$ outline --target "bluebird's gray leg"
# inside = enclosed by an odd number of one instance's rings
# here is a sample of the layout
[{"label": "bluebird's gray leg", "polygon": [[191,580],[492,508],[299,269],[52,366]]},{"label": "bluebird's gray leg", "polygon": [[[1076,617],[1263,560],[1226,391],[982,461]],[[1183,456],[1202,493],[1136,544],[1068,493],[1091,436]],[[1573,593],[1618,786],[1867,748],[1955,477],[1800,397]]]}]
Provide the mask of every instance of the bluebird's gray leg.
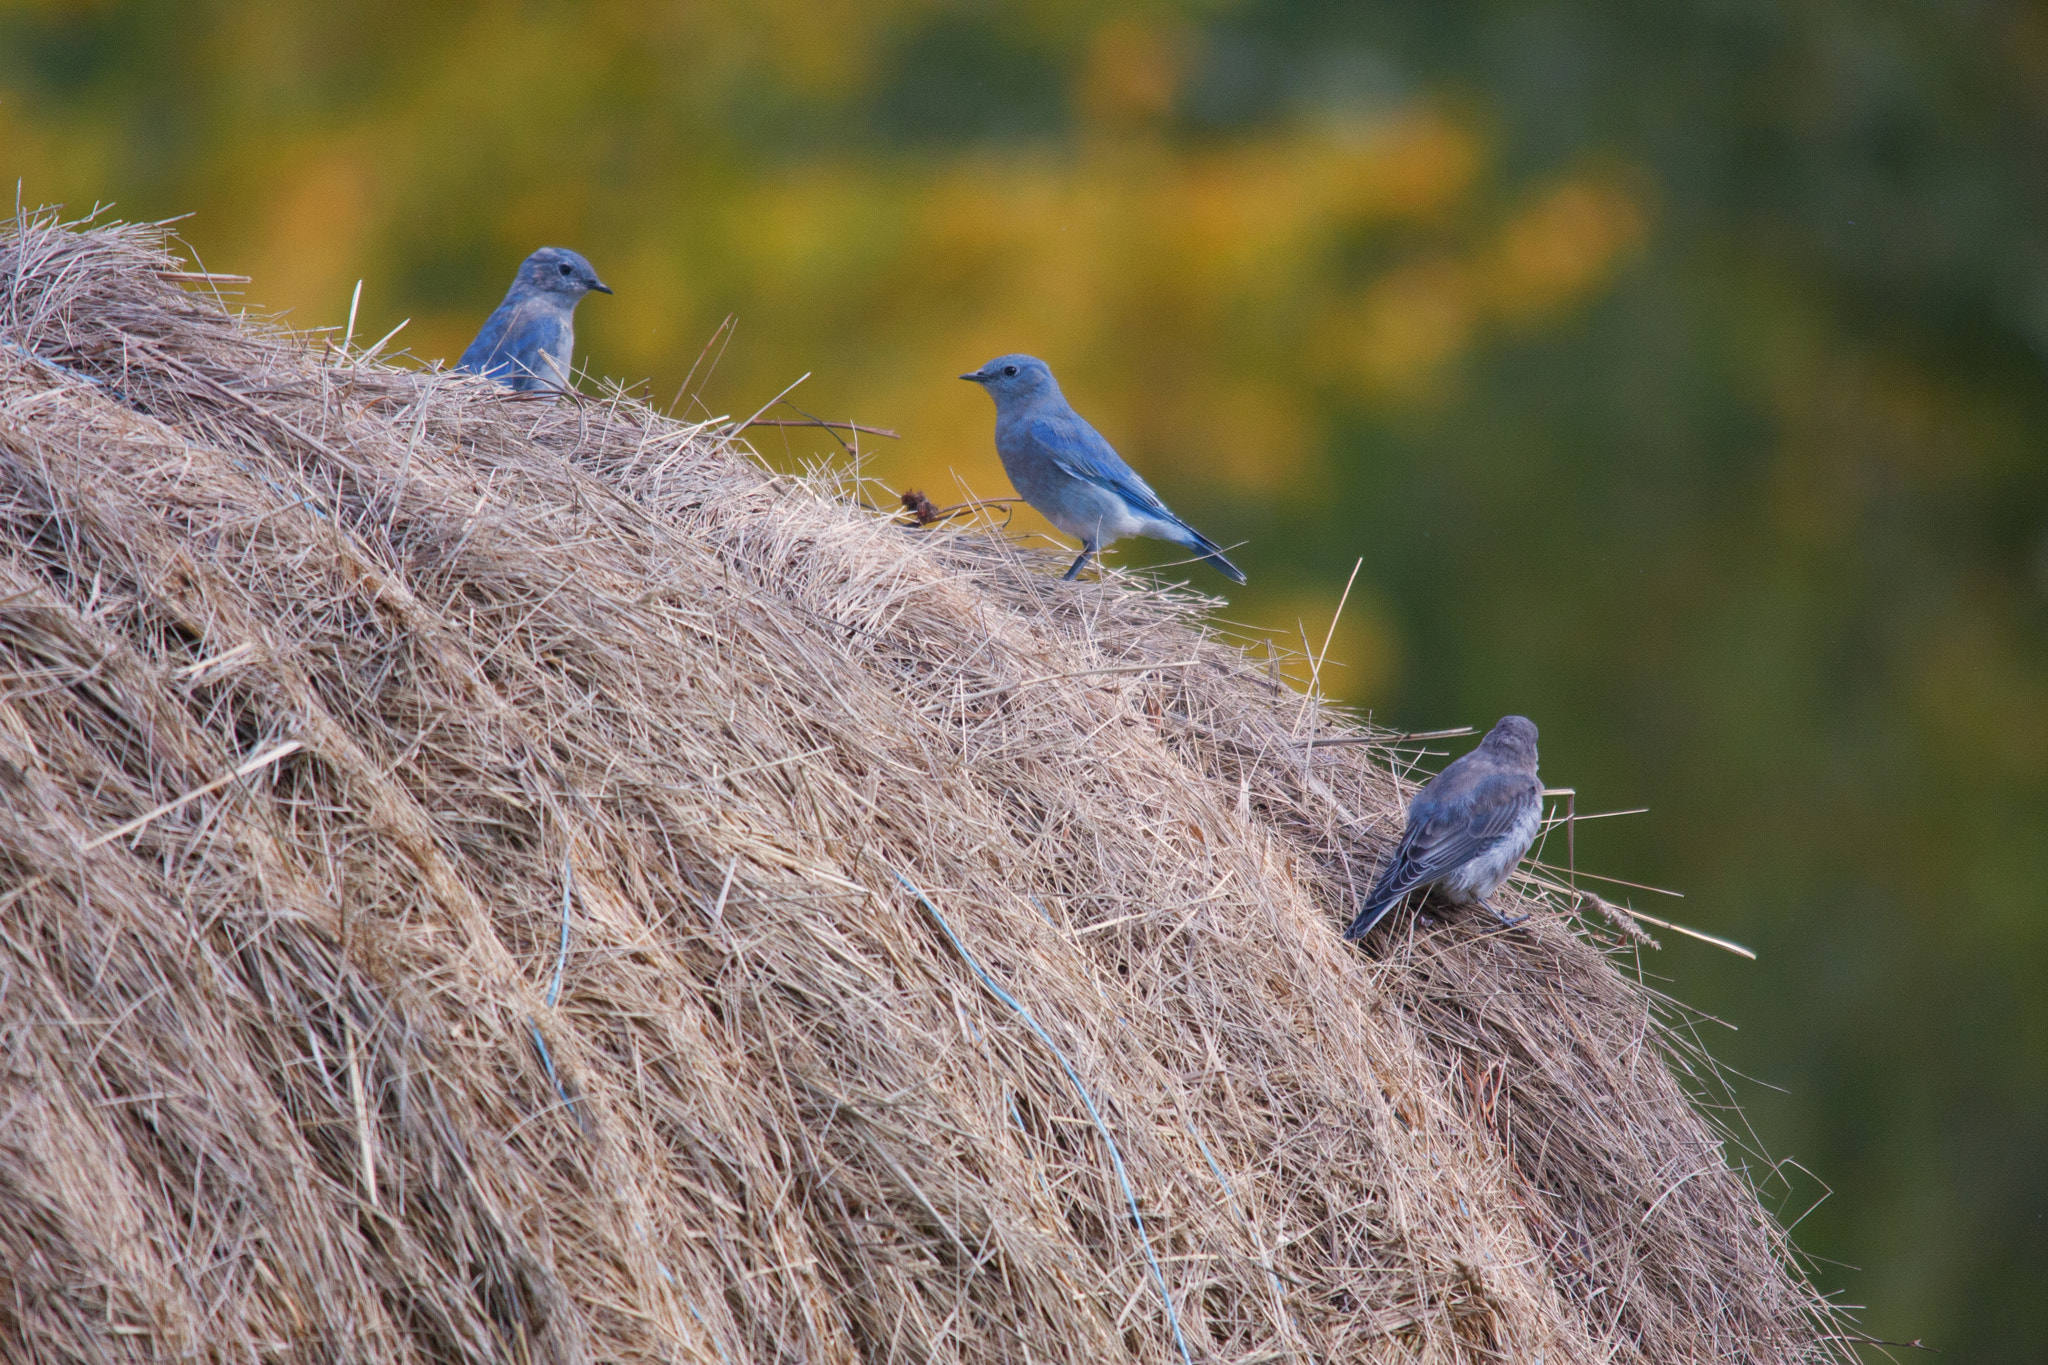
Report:
[{"label": "bluebird's gray leg", "polygon": [[1526,913],[1518,917],[1511,919],[1504,915],[1487,899],[1480,902],[1503,928],[1514,928],[1529,920],[1530,915]]},{"label": "bluebird's gray leg", "polygon": [[1063,581],[1075,580],[1088,561],[1097,551],[1097,546],[1091,543],[1086,545],[1065,575],[1063,575]]}]

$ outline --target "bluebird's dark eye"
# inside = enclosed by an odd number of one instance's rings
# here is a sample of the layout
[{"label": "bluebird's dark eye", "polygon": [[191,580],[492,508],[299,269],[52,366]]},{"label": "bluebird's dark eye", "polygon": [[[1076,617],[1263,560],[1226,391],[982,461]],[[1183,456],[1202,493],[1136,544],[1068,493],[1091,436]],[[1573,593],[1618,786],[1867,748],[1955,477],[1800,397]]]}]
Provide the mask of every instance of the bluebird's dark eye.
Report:
[{"label": "bluebird's dark eye", "polygon": [[566,262],[558,265],[559,274],[567,276],[572,274],[572,267]]},{"label": "bluebird's dark eye", "polygon": [[1003,373],[1006,376],[1013,377],[1017,375],[1019,371],[1015,364],[1004,366]]}]

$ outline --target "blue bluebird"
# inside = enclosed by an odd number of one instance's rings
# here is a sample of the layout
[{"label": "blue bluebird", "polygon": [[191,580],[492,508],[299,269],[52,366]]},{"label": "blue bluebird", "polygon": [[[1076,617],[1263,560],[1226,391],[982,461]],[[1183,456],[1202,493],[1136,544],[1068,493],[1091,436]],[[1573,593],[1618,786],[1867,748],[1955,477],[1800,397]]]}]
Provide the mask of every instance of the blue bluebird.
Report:
[{"label": "blue bluebird", "polygon": [[582,256],[565,248],[542,247],[523,261],[505,298],[458,361],[455,369],[488,376],[517,391],[559,391],[568,389],[574,341],[573,315],[578,302],[590,291],[612,293]]},{"label": "blue bluebird", "polygon": [[1526,855],[1541,825],[1541,783],[1538,777],[1537,728],[1526,718],[1512,715],[1502,718],[1474,749],[1453,762],[1418,791],[1409,804],[1402,839],[1344,936],[1350,940],[1362,939],[1412,891],[1434,885],[1451,904],[1484,904],[1506,926],[1523,922],[1502,917],[1487,901]]},{"label": "blue bluebird", "polygon": [[983,385],[997,406],[996,445],[1006,473],[1022,498],[1065,533],[1082,541],[1084,548],[1064,577],[1071,581],[1101,548],[1126,535],[1141,535],[1185,546],[1237,584],[1245,583],[1245,575],[1225,557],[1219,547],[1176,516],[1097,431],[1069,406],[1047,365],[1032,356],[1011,353],[959,378]]}]

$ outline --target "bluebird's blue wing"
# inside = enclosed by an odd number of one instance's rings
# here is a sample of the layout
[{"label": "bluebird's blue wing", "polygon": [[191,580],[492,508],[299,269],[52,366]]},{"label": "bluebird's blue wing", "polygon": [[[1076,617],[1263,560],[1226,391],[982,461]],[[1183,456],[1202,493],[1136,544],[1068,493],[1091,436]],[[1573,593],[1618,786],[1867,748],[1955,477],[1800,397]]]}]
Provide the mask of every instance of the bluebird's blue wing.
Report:
[{"label": "bluebird's blue wing", "polygon": [[560,350],[561,319],[551,311],[524,300],[506,302],[493,312],[455,368],[492,377],[517,390],[554,388],[562,381],[549,357]]},{"label": "bluebird's blue wing", "polygon": [[1109,491],[1136,512],[1180,531],[1176,539],[1233,581],[1242,584],[1246,575],[1225,557],[1220,547],[1173,513],[1137,472],[1130,467],[1095,429],[1070,410],[1031,418],[1026,426],[1030,436],[1064,473]]},{"label": "bluebird's blue wing", "polygon": [[1065,472],[1114,494],[1136,511],[1177,525],[1183,525],[1144,480],[1115,451],[1104,438],[1076,414],[1069,412],[1051,416],[1040,415],[1030,419],[1027,430],[1043,451]]},{"label": "bluebird's blue wing", "polygon": [[488,318],[476,337],[462,355],[455,368],[466,372],[489,375],[494,374],[493,366],[502,363],[499,353],[516,309],[515,305],[508,302],[499,306]]}]

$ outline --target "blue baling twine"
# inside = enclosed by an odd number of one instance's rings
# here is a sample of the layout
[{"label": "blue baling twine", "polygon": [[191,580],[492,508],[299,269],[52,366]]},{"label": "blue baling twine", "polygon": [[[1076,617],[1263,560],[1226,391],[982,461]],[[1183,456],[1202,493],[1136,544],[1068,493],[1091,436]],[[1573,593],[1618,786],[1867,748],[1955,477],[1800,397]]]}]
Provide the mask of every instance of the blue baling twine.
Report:
[{"label": "blue baling twine", "polygon": [[548,1007],[553,1008],[558,1001],[569,944],[570,919],[574,893],[573,865],[569,857],[565,855],[563,902],[558,957],[546,1000]]},{"label": "blue baling twine", "polygon": [[[564,885],[559,950],[553,976],[546,998],[546,1005],[553,1010],[559,997],[569,944],[571,914],[574,894],[573,867],[569,857],[564,858]],[[529,1015],[528,1023],[530,1035],[539,1053],[547,1076],[583,1131],[589,1132],[581,1110],[558,1075],[549,1049],[535,1019]]]},{"label": "blue baling twine", "polygon": [[899,870],[896,878],[911,892],[939,926],[976,976],[998,999],[1016,1013],[1040,1041],[1053,1053],[1104,1141],[1141,1244],[1148,1267],[1158,1289],[1175,1344],[1185,1365],[1193,1364],[1163,1272],[1151,1244],[1120,1150],[1105,1122],[1073,1065],[1027,1008],[999,984],[977,960],[932,901]]}]

